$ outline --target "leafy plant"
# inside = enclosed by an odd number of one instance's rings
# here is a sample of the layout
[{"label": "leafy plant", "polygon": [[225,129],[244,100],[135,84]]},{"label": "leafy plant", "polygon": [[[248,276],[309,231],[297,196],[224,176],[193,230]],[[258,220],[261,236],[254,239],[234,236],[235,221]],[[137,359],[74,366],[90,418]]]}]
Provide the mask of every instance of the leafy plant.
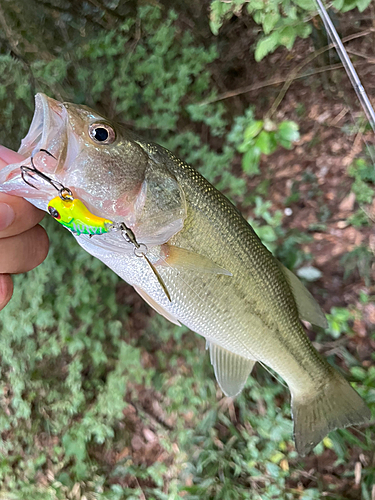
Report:
[{"label": "leafy plant", "polygon": [[358,272],[361,277],[365,280],[366,286],[370,285],[372,271],[372,267],[375,261],[375,257],[373,251],[367,247],[362,245],[355,248],[341,258],[341,263],[344,268],[344,279],[346,279],[350,276],[356,271]]},{"label": "leafy plant", "polygon": [[333,5],[335,8],[343,12],[347,12],[357,7],[359,11],[362,12],[370,5],[371,1],[372,0],[334,0]]},{"label": "leafy plant", "polygon": [[269,155],[276,151],[277,147],[281,146],[287,149],[292,149],[293,143],[299,140],[298,125],[292,121],[284,121],[278,124],[268,119],[264,120],[255,120],[253,109],[249,108],[242,117],[238,117],[228,137],[229,141],[236,145],[237,150],[243,154],[242,159],[242,166],[243,170],[247,175],[251,176],[259,174],[259,167],[260,159],[262,154]]},{"label": "leafy plant", "polygon": [[[297,37],[307,38],[312,30],[309,15],[316,15],[316,3],[312,0],[233,0],[224,2],[220,0],[213,0],[211,4],[210,25],[212,32],[217,35],[222,24],[234,15],[240,16],[245,11],[252,16],[253,20],[262,27],[263,33],[257,41],[254,55],[256,61],[260,61],[268,54],[273,52],[280,46],[284,46],[289,50],[291,50]],[[362,13],[370,4],[372,0],[335,0],[332,5],[338,10],[346,12],[357,7]]]},{"label": "leafy plant", "polygon": [[293,2],[289,0],[274,0],[270,1],[258,0],[249,2],[242,0],[223,3],[219,0],[214,0],[211,4],[210,23],[211,29],[216,35],[225,19],[229,18],[234,14],[240,15],[242,8],[245,6],[247,12],[252,15],[255,22],[262,26],[264,35],[257,43],[255,51],[255,58],[258,62],[269,53],[274,51],[278,46],[282,45],[291,49],[297,36],[305,38],[311,33],[311,27],[302,16],[314,10],[315,6],[312,0],[302,0]]},{"label": "leafy plant", "polygon": [[366,204],[370,204],[374,197],[374,191],[375,175],[374,166],[368,160],[363,158],[360,158],[355,160],[353,164],[349,167],[348,174],[354,178],[354,182],[352,186],[352,191],[356,194],[356,199],[359,203]]},{"label": "leafy plant", "polygon": [[340,337],[343,334],[348,334],[351,330],[349,324],[354,318],[354,313],[345,308],[332,307],[330,314],[327,314],[328,326],[328,331],[331,336],[336,339]]}]

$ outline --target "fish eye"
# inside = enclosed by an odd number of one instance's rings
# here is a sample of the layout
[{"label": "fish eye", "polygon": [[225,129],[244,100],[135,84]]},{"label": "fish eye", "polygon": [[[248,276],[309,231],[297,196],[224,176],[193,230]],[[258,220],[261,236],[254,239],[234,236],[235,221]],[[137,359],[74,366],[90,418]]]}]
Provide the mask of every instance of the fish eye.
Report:
[{"label": "fish eye", "polygon": [[48,210],[51,216],[56,219],[60,219],[61,217],[61,216],[57,210],[53,207],[52,206],[48,206]]},{"label": "fish eye", "polygon": [[95,142],[99,144],[112,144],[115,140],[116,134],[113,128],[107,124],[103,123],[94,123],[89,126],[89,135],[91,139]]}]

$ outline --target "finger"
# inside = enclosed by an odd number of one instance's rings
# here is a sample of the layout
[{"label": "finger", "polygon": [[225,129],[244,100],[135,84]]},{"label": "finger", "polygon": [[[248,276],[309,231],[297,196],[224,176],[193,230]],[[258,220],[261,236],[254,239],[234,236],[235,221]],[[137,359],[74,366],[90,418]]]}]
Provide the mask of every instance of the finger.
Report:
[{"label": "finger", "polygon": [[0,311],[5,307],[11,298],[13,293],[13,284],[11,276],[8,274],[0,274]]},{"label": "finger", "polygon": [[0,168],[8,164],[17,163],[21,162],[24,158],[23,156],[1,145],[0,146]]},{"label": "finger", "polygon": [[25,232],[8,238],[0,239],[0,273],[14,274],[26,272],[38,266],[47,256],[49,243],[47,235],[45,231],[41,226],[38,225]]},{"label": "finger", "polygon": [[0,193],[0,238],[6,238],[26,231],[37,224],[43,219],[45,212],[38,209],[22,198],[8,195]]},{"label": "finger", "polygon": [[[21,198],[16,197],[3,194],[0,194],[0,238],[8,237],[20,233],[24,232],[34,226],[42,220],[44,213],[40,211]],[[0,168],[2,168],[8,164],[20,162],[23,158],[23,156],[5,147],[0,145]]]}]

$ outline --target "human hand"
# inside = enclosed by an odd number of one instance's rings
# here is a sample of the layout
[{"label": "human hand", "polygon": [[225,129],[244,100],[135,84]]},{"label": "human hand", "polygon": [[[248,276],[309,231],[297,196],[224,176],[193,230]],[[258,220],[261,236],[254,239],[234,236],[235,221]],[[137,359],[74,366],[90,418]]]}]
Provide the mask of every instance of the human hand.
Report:
[{"label": "human hand", "polygon": [[[4,308],[11,298],[13,291],[13,284],[10,274],[24,273],[38,266],[47,257],[49,242],[45,230],[37,224],[43,219],[45,213],[38,209],[22,198],[0,193],[0,310]],[[22,156],[0,145],[0,170],[8,164],[22,162]]]}]

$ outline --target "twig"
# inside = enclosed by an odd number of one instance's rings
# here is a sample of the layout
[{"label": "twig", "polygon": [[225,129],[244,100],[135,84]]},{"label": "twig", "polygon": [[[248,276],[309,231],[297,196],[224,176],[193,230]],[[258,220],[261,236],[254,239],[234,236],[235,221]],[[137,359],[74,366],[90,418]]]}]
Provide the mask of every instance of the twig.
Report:
[{"label": "twig", "polygon": [[349,154],[343,159],[342,164],[345,166],[349,166],[353,161],[355,157],[359,154],[362,149],[362,141],[363,133],[365,128],[364,124],[358,132],[353,143],[353,145]]},{"label": "twig", "polygon": [[296,78],[302,69],[320,55],[330,49],[333,44],[322,48],[309,55],[307,58],[290,72],[281,90],[276,98],[273,103],[271,107],[265,116],[265,120],[270,118],[273,115],[285,96],[286,93],[290,86]]},{"label": "twig", "polygon": [[146,500],[146,497],[143,491],[142,487],[141,487],[137,477],[135,475],[134,477],[135,481],[140,490],[140,499],[142,500]]},{"label": "twig", "polygon": [[[285,96],[286,93],[290,86],[296,78],[298,74],[302,69],[318,56],[336,46],[332,43],[316,51],[306,58],[306,59],[290,72],[280,92],[273,103],[271,107],[265,116],[265,119],[269,119],[273,115]],[[343,42],[348,41],[344,39]]]},{"label": "twig", "polygon": [[350,49],[346,49],[348,53],[355,55],[359,57],[364,58],[368,61],[372,63],[375,63],[375,58],[354,50]]},{"label": "twig", "polygon": [[341,121],[341,119],[351,110],[347,107],[344,107],[336,117],[332,119],[332,120],[329,124],[330,127],[335,126]]},{"label": "twig", "polygon": [[160,417],[154,414],[153,412],[140,402],[134,402],[133,400],[132,404],[136,410],[139,415],[139,413],[140,409],[142,411],[154,420],[155,422],[169,431],[173,431],[174,427],[173,426],[169,424]]},{"label": "twig", "polygon": [[[229,98],[233,97],[269,86],[276,85],[286,82],[288,80],[288,76],[286,77],[275,78],[251,85],[246,86],[232,91],[225,92],[214,98],[205,100],[198,103],[201,106],[209,104]],[[305,73],[301,75],[296,76],[295,79],[304,78],[316,74],[335,69],[338,69],[343,67],[341,63],[327,67],[321,68],[312,72]],[[374,27],[369,29],[349,36],[344,38],[342,42],[346,42],[361,37],[365,36],[375,31]],[[334,47],[335,45],[331,44],[313,53],[317,57],[326,51]]]},{"label": "twig", "polygon": [[375,420],[370,420],[370,421],[360,424],[360,428],[363,429],[368,428],[374,426],[375,426]]}]

